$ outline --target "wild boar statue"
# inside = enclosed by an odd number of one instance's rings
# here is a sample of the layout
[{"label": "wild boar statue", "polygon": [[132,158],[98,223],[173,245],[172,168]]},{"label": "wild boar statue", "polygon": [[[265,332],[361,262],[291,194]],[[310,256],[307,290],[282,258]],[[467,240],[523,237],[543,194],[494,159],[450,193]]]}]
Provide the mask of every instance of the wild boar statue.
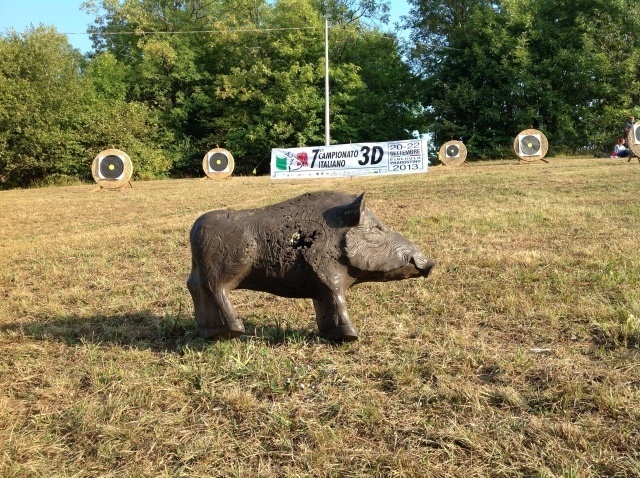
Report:
[{"label": "wild boar statue", "polygon": [[305,194],[264,208],[247,210],[216,210],[205,213],[195,221],[190,234],[192,269],[187,284],[194,303],[196,325],[199,334],[205,338],[231,339],[246,332],[229,299],[229,293],[235,289],[246,289],[266,292],[289,298],[312,298],[320,336],[331,341],[352,341],[358,339],[358,332],[349,319],[345,294],[348,288],[359,283],[374,281],[389,281],[428,276],[436,262],[429,260],[411,241],[383,225],[366,206],[364,193],[358,196],[340,192],[325,191]]}]

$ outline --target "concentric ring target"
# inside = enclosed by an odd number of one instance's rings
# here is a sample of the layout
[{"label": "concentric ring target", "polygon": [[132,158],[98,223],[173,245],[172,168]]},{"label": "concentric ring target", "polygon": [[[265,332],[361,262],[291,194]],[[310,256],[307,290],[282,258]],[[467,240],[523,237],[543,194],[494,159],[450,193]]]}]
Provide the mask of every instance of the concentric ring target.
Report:
[{"label": "concentric ring target", "polygon": [[233,173],[234,165],[234,159],[230,152],[225,149],[219,148],[214,148],[206,153],[203,159],[203,170],[208,177],[214,179],[224,179],[229,177]]},{"label": "concentric ring target", "polygon": [[466,146],[461,142],[456,140],[452,140],[442,145],[439,152],[439,158],[442,163],[448,166],[458,166],[465,162],[467,154]]},{"label": "concentric ring target", "polygon": [[459,157],[460,151],[459,147],[454,144],[450,144],[446,149],[446,156],[449,158],[455,158]]},{"label": "concentric ring target", "polygon": [[548,142],[546,136],[540,131],[533,129],[527,129],[519,133],[514,140],[514,151],[519,158],[524,161],[533,161],[542,160],[548,151]]},{"label": "concentric ring target", "polygon": [[228,170],[229,162],[226,154],[219,152],[215,152],[209,156],[209,160],[208,162],[209,166],[209,170],[213,172],[225,172]]},{"label": "concentric ring target", "polygon": [[125,170],[124,161],[121,157],[112,154],[103,158],[99,161],[99,165],[98,172],[101,179],[108,179],[117,180],[122,179]]},{"label": "concentric ring target", "polygon": [[92,165],[92,174],[94,179],[101,187],[111,189],[121,188],[130,181],[132,175],[133,169],[131,161],[128,155],[122,151],[117,149],[108,149],[100,152],[94,159]]},{"label": "concentric ring target", "polygon": [[536,135],[527,135],[521,137],[519,141],[521,155],[531,156],[535,156],[540,154],[541,143],[540,138]]}]

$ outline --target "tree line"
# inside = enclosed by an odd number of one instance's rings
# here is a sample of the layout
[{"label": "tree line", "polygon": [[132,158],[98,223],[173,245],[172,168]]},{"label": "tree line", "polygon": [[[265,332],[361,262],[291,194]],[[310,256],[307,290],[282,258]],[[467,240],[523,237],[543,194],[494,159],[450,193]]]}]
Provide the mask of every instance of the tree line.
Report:
[{"label": "tree line", "polygon": [[411,61],[413,70],[423,78],[423,100],[429,119],[428,123],[438,142],[461,136],[468,149],[486,157],[512,155],[513,138],[523,129],[532,127],[542,130],[549,139],[550,153],[588,153],[605,150],[611,151],[629,116],[640,113],[640,5],[630,0],[412,0],[412,11],[408,23],[411,33]]},{"label": "tree line", "polygon": [[472,155],[484,158],[505,156],[518,132],[533,125],[549,137],[550,152],[575,152],[608,147],[628,114],[640,115],[637,107],[640,96],[640,7],[628,0],[504,0],[496,3],[482,0],[410,0],[411,12],[401,21],[409,36],[386,32],[389,6],[385,0],[243,0],[230,2],[206,0],[94,0],[83,5],[96,18],[91,28],[93,50],[85,55],[72,48],[63,34],[42,25],[22,33],[6,32],[0,35],[0,189],[91,178],[90,164],[97,152],[113,146],[124,150],[134,159],[134,178],[201,176],[202,156],[214,146],[226,148],[236,157],[236,173],[267,172],[271,148],[324,145],[324,20],[329,20],[331,139],[334,143],[399,140],[430,132],[435,146],[454,137],[462,139]]}]

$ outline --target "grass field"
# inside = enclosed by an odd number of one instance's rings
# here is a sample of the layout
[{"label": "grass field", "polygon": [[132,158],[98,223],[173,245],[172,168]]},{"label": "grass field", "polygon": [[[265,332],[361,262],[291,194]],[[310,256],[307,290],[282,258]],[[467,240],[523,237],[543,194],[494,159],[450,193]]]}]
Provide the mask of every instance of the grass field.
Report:
[{"label": "grass field", "polygon": [[[475,162],[458,168],[436,167],[422,175],[274,182],[265,177],[235,177],[226,181],[174,180],[136,183],[128,192],[92,191],[96,184],[0,192],[0,477],[304,477],[640,477],[640,164],[610,159],[550,159],[551,163]],[[250,291],[235,291],[231,297],[249,333],[231,342],[205,342],[196,336],[191,302],[185,283],[190,270],[188,232],[194,220],[207,209],[259,207],[319,188],[368,193],[368,204],[383,222],[410,238],[439,263],[429,279],[355,286],[348,293],[350,316],[362,336],[358,342],[335,346],[317,338],[312,301],[287,299]]]}]

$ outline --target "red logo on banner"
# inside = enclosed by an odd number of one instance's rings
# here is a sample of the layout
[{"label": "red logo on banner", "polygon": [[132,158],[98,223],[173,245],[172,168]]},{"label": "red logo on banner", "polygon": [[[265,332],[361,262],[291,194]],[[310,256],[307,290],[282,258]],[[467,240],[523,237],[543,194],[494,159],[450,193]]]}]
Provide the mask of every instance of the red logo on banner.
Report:
[{"label": "red logo on banner", "polygon": [[305,166],[308,167],[308,156],[306,152],[299,152],[296,156],[296,157],[300,163],[301,166]]}]

